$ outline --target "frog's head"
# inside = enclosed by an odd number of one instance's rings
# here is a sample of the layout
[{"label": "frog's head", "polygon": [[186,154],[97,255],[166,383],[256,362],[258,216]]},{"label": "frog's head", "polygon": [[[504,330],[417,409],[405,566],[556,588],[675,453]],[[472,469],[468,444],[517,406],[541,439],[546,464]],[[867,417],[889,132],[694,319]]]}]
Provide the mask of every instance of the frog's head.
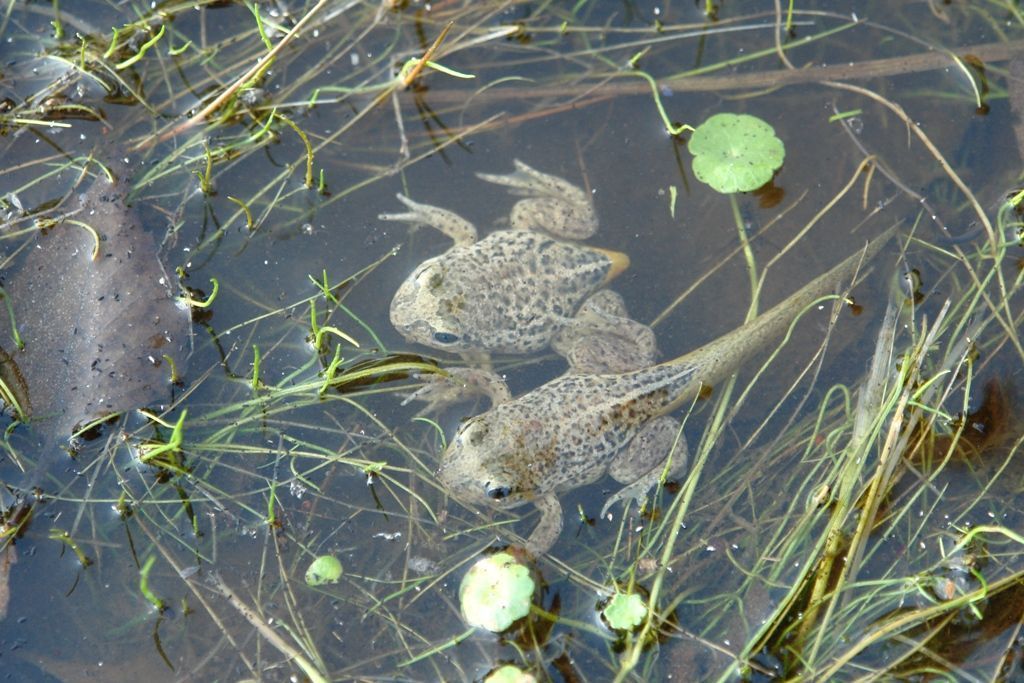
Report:
[{"label": "frog's head", "polygon": [[459,294],[446,285],[446,267],[437,259],[430,259],[422,264],[402,283],[391,302],[390,319],[395,328],[410,342],[422,344],[429,347],[457,352],[475,348],[460,317]]},{"label": "frog's head", "polygon": [[471,419],[462,425],[442,455],[438,475],[440,480],[453,497],[463,503],[502,508],[514,507],[534,499],[544,488],[547,459],[535,446],[531,437],[532,426],[510,421],[492,410]]}]

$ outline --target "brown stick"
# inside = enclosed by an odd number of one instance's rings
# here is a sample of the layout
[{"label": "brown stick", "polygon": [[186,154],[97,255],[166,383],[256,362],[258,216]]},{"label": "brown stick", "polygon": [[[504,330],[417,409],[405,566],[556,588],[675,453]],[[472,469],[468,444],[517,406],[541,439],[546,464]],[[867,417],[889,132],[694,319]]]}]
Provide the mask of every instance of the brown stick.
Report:
[{"label": "brown stick", "polygon": [[[722,76],[682,76],[657,80],[659,84],[678,92],[702,92],[750,89],[839,80],[855,80],[923,72],[947,67],[953,63],[949,52],[929,51],[898,57],[886,58],[850,64],[814,66],[796,70],[782,69],[763,72],[733,73]],[[475,99],[500,100],[530,98],[561,97],[574,94],[573,87],[562,86],[532,87],[525,93],[521,87],[496,87],[477,95]],[[958,54],[971,54],[986,62],[1006,61],[1024,53],[1024,39],[968,46],[953,50]],[[607,97],[650,93],[650,85],[638,80],[610,82],[601,88],[600,95]],[[463,102],[466,96],[463,90],[431,90],[430,99],[436,102]]]}]

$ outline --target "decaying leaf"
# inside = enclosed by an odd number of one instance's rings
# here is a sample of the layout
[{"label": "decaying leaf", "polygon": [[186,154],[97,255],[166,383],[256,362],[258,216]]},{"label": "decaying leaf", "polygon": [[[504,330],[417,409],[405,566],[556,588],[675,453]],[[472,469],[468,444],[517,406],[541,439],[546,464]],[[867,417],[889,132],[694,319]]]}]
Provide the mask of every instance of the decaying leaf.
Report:
[{"label": "decaying leaf", "polygon": [[126,183],[113,183],[101,172],[85,192],[73,197],[63,220],[36,237],[19,269],[6,278],[5,287],[24,349],[8,348],[3,373],[15,396],[24,391],[22,408],[34,428],[46,434],[51,442],[70,436],[76,425],[101,416],[165,401],[170,395],[171,368],[163,356],[172,357],[180,374],[184,369],[189,328],[188,313],[177,307],[170,284],[158,260],[156,243],[125,203]]}]

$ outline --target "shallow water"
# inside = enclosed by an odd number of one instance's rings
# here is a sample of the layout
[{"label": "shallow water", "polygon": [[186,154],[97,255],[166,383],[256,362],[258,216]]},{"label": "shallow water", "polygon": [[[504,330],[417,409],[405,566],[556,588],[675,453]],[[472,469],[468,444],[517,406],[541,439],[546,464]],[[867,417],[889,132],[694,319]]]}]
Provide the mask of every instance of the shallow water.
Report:
[{"label": "shallow water", "polygon": [[[343,364],[374,361],[460,363],[459,359],[406,344],[389,325],[386,306],[401,280],[421,261],[448,248],[446,237],[376,219],[399,208],[395,192],[455,210],[486,232],[506,219],[514,199],[474,174],[510,172],[515,158],[591,189],[602,227],[589,243],[630,254],[632,267],[614,283],[635,319],[655,324],[663,358],[683,354],[742,323],[751,289],[728,200],[694,179],[683,139],[666,135],[646,82],[630,74],[627,60],[649,44],[637,65],[656,77],[670,118],[695,125],[719,111],[754,114],[772,124],[788,151],[772,192],[737,197],[759,269],[785,250],[764,280],[762,311],[898,220],[913,224],[920,203],[875,172],[866,204],[891,203],[867,221],[860,182],[791,248],[786,246],[848,183],[865,155],[829,116],[850,113],[866,150],[877,154],[910,191],[923,193],[954,235],[970,230],[972,218],[931,157],[890,111],[865,96],[807,81],[775,89],[775,75],[740,89],[689,90],[675,74],[774,47],[772,17],[761,3],[729,3],[709,33],[695,4],[620,3],[540,5],[411,6],[373,21],[374,7],[328,3],[311,33],[272,68],[261,105],[203,136],[200,128],[135,152],[134,205],[159,244],[167,271],[182,270],[184,284],[209,294],[217,278],[218,298],[193,324],[194,348],[183,393],[166,419],[169,426],[187,409],[181,458],[162,470],[138,464],[133,447],[143,440],[167,440],[171,430],[133,414],[88,443],[47,490],[53,496],[18,541],[7,620],[0,624],[0,652],[66,680],[149,676],[156,680],[288,678],[298,665],[255,633],[210,578],[218,578],[335,680],[477,680],[499,661],[520,662],[555,680],[640,680],[732,678],[735,657],[795,582],[800,567],[770,565],[821,483],[837,484],[822,465],[835,455],[829,431],[809,426],[819,408],[831,426],[841,408],[829,386],[861,383],[885,306],[891,268],[885,263],[854,292],[860,315],[841,310],[819,370],[814,356],[828,329],[829,308],[810,312],[753,390],[710,455],[675,545],[663,554],[676,494],[662,493],[655,517],[590,521],[613,486],[608,480],[565,495],[566,528],[556,548],[538,563],[546,582],[542,606],[564,620],[519,641],[478,634],[452,644],[465,629],[455,604],[464,564],[485,548],[508,543],[495,535],[504,525],[524,537],[536,522],[534,513],[486,516],[447,500],[432,477],[443,436],[400,401],[407,379],[319,390],[337,344]],[[149,142],[217,84],[232,80],[261,54],[248,8],[211,7],[177,11],[156,51],[116,73],[154,109],[106,102],[94,82],[69,73],[63,96],[100,109],[104,121],[65,120],[67,129],[22,124],[0,141],[5,167],[0,196],[12,191],[30,209],[69,191],[74,170],[29,185],[46,170],[90,151]],[[908,111],[987,207],[1000,199],[1020,166],[1005,89],[1005,58],[985,62],[987,115],[978,114],[965,73],[955,67],[842,79],[889,97]],[[965,4],[942,5],[949,23],[917,4],[857,3],[856,14],[878,23],[849,28],[788,52],[795,66],[858,63],[926,51],[897,30],[964,52],[1001,40],[1022,40],[1021,18]],[[1019,498],[994,459],[968,465],[972,486],[942,499],[943,479],[916,490],[916,506],[935,526],[907,520],[880,533],[861,578],[909,582],[934,567],[958,524],[1018,523]],[[625,673],[617,644],[593,614],[603,586],[634,576],[647,591],[666,557],[660,606],[676,623]],[[20,102],[53,80],[49,7],[18,3],[4,26],[2,96]],[[466,81],[434,73],[361,115],[377,93],[330,90],[385,83],[398,63],[426,48],[449,18],[457,20],[446,46],[521,22],[526,32],[441,55],[441,64],[477,77]],[[827,668],[881,616],[926,600],[909,588],[887,592],[874,612],[832,631],[816,670]],[[912,258],[929,292],[917,314],[933,320],[943,301],[970,282],[964,274],[942,275],[950,263],[919,247]],[[539,358],[494,360],[517,395],[560,373],[565,364],[552,354]],[[327,192],[304,188],[305,146],[294,129],[277,120],[272,144],[254,143],[273,105],[308,134]],[[999,667],[992,655],[955,633],[947,658],[977,676]],[[336,553],[346,569],[339,585],[311,589],[301,579],[310,559]],[[976,374],[1012,379],[1021,365],[1009,347],[991,341]],[[125,21],[99,2],[95,13],[63,5],[66,34]],[[323,355],[309,345],[311,300],[320,326],[331,325],[360,341],[358,349],[328,332]],[[798,38],[846,24],[851,15],[799,14]],[[711,78],[782,70],[777,57],[713,70]],[[785,646],[756,654],[751,679],[778,675]],[[484,406],[468,402],[436,417],[444,436]],[[238,153],[213,165],[215,192],[203,194],[204,147]],[[696,445],[714,409],[706,400],[687,418],[686,435]],[[158,614],[139,588],[140,567],[152,556],[148,586],[169,608]],[[854,657],[857,666],[882,667],[892,641]],[[94,562],[83,568],[68,544],[50,538],[50,528],[65,531]],[[1002,496],[997,504],[967,505],[991,480]],[[927,216],[917,227],[925,240],[946,245],[946,237]],[[945,408],[952,413],[979,405],[957,388]],[[986,577],[992,582],[1022,569],[1016,554]],[[331,286],[353,277],[329,302],[314,285],[326,275]],[[896,561],[908,539],[926,539],[927,551]],[[38,436],[21,427],[9,439],[15,450]],[[275,3],[300,17],[313,3]],[[252,389],[254,346],[259,347],[259,389]],[[247,205],[255,220],[252,231],[232,197]],[[741,389],[761,364],[755,362],[741,374]],[[166,50],[194,41],[178,58]],[[316,107],[302,106],[319,87]],[[0,473],[11,482],[10,458]]]}]

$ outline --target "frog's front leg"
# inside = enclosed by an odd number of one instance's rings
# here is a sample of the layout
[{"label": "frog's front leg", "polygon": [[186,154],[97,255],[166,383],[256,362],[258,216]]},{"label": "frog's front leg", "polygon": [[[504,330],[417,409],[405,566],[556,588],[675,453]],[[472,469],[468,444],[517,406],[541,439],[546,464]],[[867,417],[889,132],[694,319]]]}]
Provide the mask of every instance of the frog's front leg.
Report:
[{"label": "frog's front leg", "polygon": [[431,205],[416,202],[401,194],[396,194],[397,198],[410,209],[406,213],[386,213],[378,215],[379,220],[408,222],[415,227],[422,226],[433,227],[452,239],[458,246],[473,244],[477,239],[477,231],[473,224],[452,211]]},{"label": "frog's front leg", "polygon": [[527,230],[538,230],[573,239],[583,239],[592,236],[597,228],[597,216],[590,196],[580,188],[558,177],[537,171],[519,160],[514,160],[516,171],[506,175],[477,173],[478,177],[486,181],[509,187],[513,194],[526,197],[515,205],[511,213],[511,224],[513,228]]},{"label": "frog's front leg", "polygon": [[687,467],[689,456],[687,445],[679,422],[671,417],[664,416],[653,419],[632,439],[628,446],[614,457],[609,467],[609,474],[617,481],[626,485],[622,489],[609,497],[601,511],[601,517],[605,517],[611,506],[621,500],[632,498],[640,502],[646,494],[660,479],[667,466],[667,478],[680,476]]},{"label": "frog's front leg", "polygon": [[437,373],[424,374],[420,376],[426,384],[410,394],[401,402],[404,406],[414,401],[426,403],[420,413],[435,413],[447,407],[477,396],[487,396],[494,406],[509,400],[511,395],[507,385],[502,377],[490,370],[478,368],[451,368],[443,374]]},{"label": "frog's front leg", "polygon": [[534,555],[539,555],[549,551],[560,535],[563,527],[563,510],[555,494],[550,493],[533,501],[541,514],[540,520],[526,541],[526,549]]}]

